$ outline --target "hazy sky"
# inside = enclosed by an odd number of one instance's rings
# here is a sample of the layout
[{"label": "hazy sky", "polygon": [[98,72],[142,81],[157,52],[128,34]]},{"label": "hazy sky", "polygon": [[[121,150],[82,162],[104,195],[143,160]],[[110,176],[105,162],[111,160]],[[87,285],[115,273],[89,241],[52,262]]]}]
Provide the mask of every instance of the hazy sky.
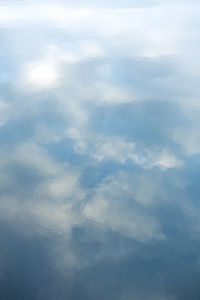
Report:
[{"label": "hazy sky", "polygon": [[199,300],[200,290],[200,117],[200,40],[200,5],[198,1],[174,0],[101,0],[57,1],[53,0],[13,1],[0,1],[0,185],[1,189],[0,210],[0,299],[5,300]]}]

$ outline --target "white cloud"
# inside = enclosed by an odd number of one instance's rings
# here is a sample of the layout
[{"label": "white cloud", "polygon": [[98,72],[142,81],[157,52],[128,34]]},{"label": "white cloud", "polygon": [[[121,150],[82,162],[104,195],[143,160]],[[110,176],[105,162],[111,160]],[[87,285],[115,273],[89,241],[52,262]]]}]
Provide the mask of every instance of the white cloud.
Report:
[{"label": "white cloud", "polygon": [[183,161],[182,161],[166,150],[164,149],[161,153],[157,155],[157,157],[153,158],[156,160],[152,163],[156,166],[159,166],[160,168],[166,170],[164,169],[175,168],[179,168],[183,166]]},{"label": "white cloud", "polygon": [[38,91],[55,87],[58,82],[59,78],[59,74],[57,69],[56,66],[51,63],[47,62],[37,62],[35,63],[31,63],[27,65],[23,75],[23,85],[24,83],[26,89],[33,91]]},{"label": "white cloud", "polygon": [[98,83],[95,85],[95,89],[97,96],[97,103],[106,105],[121,104],[128,103],[132,102],[136,100],[133,94],[132,94],[128,91],[125,89],[110,85],[111,84],[105,83]]},{"label": "white cloud", "polygon": [[22,5],[24,4],[18,5],[1,5],[0,14],[0,26],[5,27],[9,27],[11,28],[16,26],[18,27],[25,26],[29,26],[33,24],[44,23],[48,23],[49,26],[51,22],[55,27],[55,25],[59,26],[63,26],[64,24],[69,26],[71,22],[83,19],[88,18],[91,14],[90,10],[84,9],[73,9],[69,7],[68,9],[58,4],[56,5],[47,3],[46,5],[42,4],[28,4]]},{"label": "white cloud", "polygon": [[[16,187],[15,195],[8,195],[4,193],[1,198],[0,204],[1,212],[1,218],[7,219],[18,224],[18,229],[29,235],[36,234],[42,234],[50,230],[70,233],[73,226],[81,222],[81,219],[77,210],[73,208],[75,205],[79,206],[79,204],[85,197],[85,191],[80,188],[79,181],[80,173],[76,170],[66,163],[59,163],[50,158],[44,149],[33,143],[26,143],[19,146],[6,156],[5,153],[1,167],[2,169],[9,164],[13,165],[17,165],[18,169],[25,167],[28,173],[35,169],[41,176],[39,182],[37,182],[33,193],[29,195],[28,199],[22,199],[21,193],[22,187],[19,186],[19,192]],[[15,184],[16,179],[7,171],[4,177],[1,178],[1,183],[6,187]],[[23,229],[20,224],[27,223],[27,226]]]},{"label": "white cloud", "polygon": [[39,196],[45,195],[49,195],[52,198],[54,198],[58,200],[63,200],[63,199],[67,200],[74,199],[82,199],[84,196],[84,192],[80,190],[78,183],[79,175],[78,173],[71,171],[63,171],[62,173],[52,178],[48,179],[43,183],[39,185],[36,191]]},{"label": "white cloud", "polygon": [[60,164],[54,161],[49,157],[47,153],[43,147],[40,147],[36,144],[32,142],[26,142],[28,143],[21,144],[16,147],[16,149],[14,149],[13,154],[11,153],[9,158],[17,162],[26,167],[32,168],[36,170],[43,175],[49,176],[54,175],[55,175],[60,172],[63,168],[64,167]]},{"label": "white cloud", "polygon": [[[45,5],[41,4],[27,5],[1,5],[0,16],[0,26],[14,29],[20,27],[38,25],[51,28],[60,28],[75,35],[80,34],[85,36],[85,41],[82,42],[82,48],[86,56],[92,56],[101,55],[105,45],[113,54],[113,49],[115,49],[115,53],[128,55],[132,57],[144,57],[153,58],[170,55],[181,54],[181,47],[185,37],[182,32],[185,27],[183,23],[188,16],[196,18],[199,5],[164,5],[160,3],[156,6],[152,7],[132,8],[125,9],[119,8],[101,9],[103,8],[73,8],[69,6],[60,4],[54,5],[47,4]],[[98,45],[88,43],[88,36],[98,37]],[[170,22],[166,23],[165,20],[170,18]]]},{"label": "white cloud", "polygon": [[99,137],[99,138],[96,143],[95,148],[96,146],[96,153],[94,153],[94,158],[98,160],[98,161],[102,161],[104,159],[109,160],[109,159],[117,161],[121,163],[125,163],[129,157],[130,153],[134,152],[134,143],[128,142],[123,140],[123,139],[116,137],[108,137],[110,138],[103,137]]},{"label": "white cloud", "polygon": [[164,169],[173,168],[180,168],[183,164],[184,163],[180,160],[176,158],[175,157],[168,154],[163,154],[165,155],[161,155],[161,156],[155,163],[155,165],[157,165]]},{"label": "white cloud", "polygon": [[104,56],[104,50],[101,46],[101,44],[96,41],[95,42],[90,40],[83,40],[85,41],[81,41],[79,46],[83,57],[90,58],[92,58]]},{"label": "white cloud", "polygon": [[[128,177],[122,173],[114,177],[108,178],[97,188],[93,197],[85,206],[83,210],[83,215],[87,218],[102,225],[105,230],[109,229],[119,233],[120,234],[143,242],[147,242],[153,239],[164,240],[165,238],[155,218],[137,206],[134,202],[134,194],[142,205],[148,202],[147,197],[141,201],[141,194],[136,186],[134,186],[135,182],[132,182],[133,188],[131,187],[130,180],[127,181]],[[152,196],[150,193],[149,200]],[[135,189],[136,192],[132,193]]]},{"label": "white cloud", "polygon": [[180,168],[184,165],[183,161],[176,157],[171,152],[166,149],[158,149],[156,150],[152,148],[138,147],[134,142],[115,136],[107,136],[94,134],[88,127],[84,125],[82,129],[80,125],[80,128],[72,127],[65,131],[66,136],[74,140],[74,150],[78,153],[86,153],[94,159],[98,161],[107,160],[113,160],[123,164],[128,161],[132,161],[133,163],[142,167],[143,168],[152,168],[156,166],[163,170],[166,170],[170,168]]},{"label": "white cloud", "polygon": [[43,179],[41,183],[36,187],[35,191],[38,197],[45,197],[45,198],[49,196],[58,200],[68,199],[81,200],[84,196],[84,192],[80,189],[78,181],[80,175],[78,171],[73,169],[68,163],[60,163],[50,158],[48,154],[43,147],[38,146],[37,144],[31,143],[24,143],[26,144],[19,145],[10,156],[14,162],[16,162],[21,165],[27,167],[31,169],[35,169],[39,174],[43,175]]}]

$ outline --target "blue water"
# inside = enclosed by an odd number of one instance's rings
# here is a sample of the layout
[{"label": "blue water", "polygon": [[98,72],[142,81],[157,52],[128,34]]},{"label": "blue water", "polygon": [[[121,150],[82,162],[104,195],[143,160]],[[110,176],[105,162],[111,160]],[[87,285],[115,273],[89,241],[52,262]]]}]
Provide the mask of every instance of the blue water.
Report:
[{"label": "blue water", "polygon": [[64,1],[60,0],[14,1],[0,1],[0,300],[200,300],[200,206],[199,201],[200,155],[200,113],[199,16],[200,6],[197,1],[161,0],[104,1],[90,0]]}]

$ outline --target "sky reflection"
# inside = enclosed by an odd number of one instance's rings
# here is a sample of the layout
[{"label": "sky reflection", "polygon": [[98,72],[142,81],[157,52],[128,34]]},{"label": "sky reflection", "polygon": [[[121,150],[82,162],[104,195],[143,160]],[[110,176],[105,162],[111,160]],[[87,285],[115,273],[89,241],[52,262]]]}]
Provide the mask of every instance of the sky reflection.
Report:
[{"label": "sky reflection", "polygon": [[198,300],[200,292],[199,284],[200,278],[200,212],[199,197],[200,153],[199,50],[199,17],[200,5],[195,1],[162,1],[158,0],[140,1],[74,1],[8,1],[0,3],[0,143],[0,185],[1,189],[0,208],[0,299],[5,300],[67,300]]}]

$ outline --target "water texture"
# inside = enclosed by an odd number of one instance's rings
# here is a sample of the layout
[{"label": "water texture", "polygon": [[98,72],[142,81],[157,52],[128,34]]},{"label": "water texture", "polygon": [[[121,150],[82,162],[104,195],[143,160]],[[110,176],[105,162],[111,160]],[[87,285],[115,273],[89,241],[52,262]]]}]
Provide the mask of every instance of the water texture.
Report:
[{"label": "water texture", "polygon": [[200,89],[200,41],[200,5],[197,1],[173,0],[114,0],[107,1],[87,0],[64,1],[60,0],[14,1],[0,1],[0,255],[0,300],[200,300]]}]

